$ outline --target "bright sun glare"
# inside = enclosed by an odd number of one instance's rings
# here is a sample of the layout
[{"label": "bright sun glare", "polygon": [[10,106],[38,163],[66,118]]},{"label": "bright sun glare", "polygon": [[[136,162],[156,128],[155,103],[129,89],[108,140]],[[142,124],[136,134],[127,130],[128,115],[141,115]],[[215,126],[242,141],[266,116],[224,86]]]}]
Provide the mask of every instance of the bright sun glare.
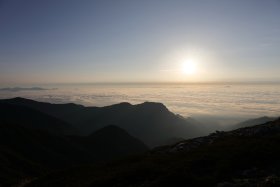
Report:
[{"label": "bright sun glare", "polygon": [[182,70],[184,74],[191,75],[195,74],[197,70],[197,66],[195,62],[193,60],[189,59],[190,60],[186,60],[182,65]]}]

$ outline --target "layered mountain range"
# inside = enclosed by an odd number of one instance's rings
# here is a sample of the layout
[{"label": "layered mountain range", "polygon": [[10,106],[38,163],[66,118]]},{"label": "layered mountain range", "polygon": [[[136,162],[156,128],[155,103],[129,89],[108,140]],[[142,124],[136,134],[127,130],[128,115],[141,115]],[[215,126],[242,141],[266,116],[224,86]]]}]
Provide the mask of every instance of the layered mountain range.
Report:
[{"label": "layered mountain range", "polygon": [[[86,107],[74,104],[55,104],[39,102],[22,98],[0,100],[0,186],[122,186],[196,186],[245,186],[249,184],[262,185],[280,184],[280,164],[279,160],[280,152],[279,146],[280,140],[280,119],[267,117],[250,120],[236,125],[236,127],[243,127],[230,131],[217,131],[202,137],[204,125],[191,118],[186,119],[169,111],[163,104],[150,102],[134,105],[124,103],[103,107]],[[161,146],[151,149],[154,145],[162,145],[169,141],[169,145]]]},{"label": "layered mountain range", "polygon": [[68,134],[70,133],[78,135],[88,135],[96,130],[111,124],[115,125],[125,130],[129,133],[142,141],[149,146],[152,147],[163,144],[165,142],[173,138],[191,138],[203,134],[203,127],[200,123],[191,118],[184,118],[169,111],[163,104],[159,103],[147,102],[136,105],[132,105],[128,103],[123,103],[102,107],[85,107],[81,105],[72,104],[54,104],[39,102],[22,98],[13,98],[15,99],[0,100],[0,103],[14,105],[12,106],[27,107],[31,110],[32,109],[50,116],[69,124],[64,130]]}]

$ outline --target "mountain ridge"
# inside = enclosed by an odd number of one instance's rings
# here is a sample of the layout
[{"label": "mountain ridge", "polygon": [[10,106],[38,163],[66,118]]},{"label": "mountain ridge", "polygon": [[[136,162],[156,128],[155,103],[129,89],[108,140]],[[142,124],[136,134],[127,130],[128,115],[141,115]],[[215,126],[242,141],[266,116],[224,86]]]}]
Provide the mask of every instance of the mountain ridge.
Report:
[{"label": "mountain ridge", "polygon": [[261,117],[250,119],[249,119],[240,123],[234,125],[229,128],[231,128],[230,130],[236,129],[239,128],[247,127],[263,124],[268,122],[273,121],[277,119],[276,117],[263,116]]},{"label": "mountain ridge", "polygon": [[50,133],[57,135],[71,135],[78,134],[78,129],[77,129],[71,125],[64,121],[57,118],[41,112],[28,107],[22,106],[17,106],[10,104],[4,103],[0,103],[0,112],[1,116],[0,118],[0,122],[4,123],[21,125],[27,128],[42,130],[47,131]]},{"label": "mountain ridge", "polygon": [[16,98],[0,100],[0,103],[5,103],[29,107],[57,118],[70,124],[76,128],[84,135],[88,135],[92,132],[97,130],[110,124],[116,125],[124,129],[137,138],[142,140],[143,142],[151,147],[161,144],[167,140],[173,138],[191,138],[202,134],[203,128],[199,127],[198,122],[194,124],[194,120],[183,118],[169,111],[162,103],[150,102],[146,102],[139,104],[133,105],[129,103],[125,102],[118,104],[102,107],[85,107],[81,105],[71,104],[54,104],[35,101],[18,97]]}]

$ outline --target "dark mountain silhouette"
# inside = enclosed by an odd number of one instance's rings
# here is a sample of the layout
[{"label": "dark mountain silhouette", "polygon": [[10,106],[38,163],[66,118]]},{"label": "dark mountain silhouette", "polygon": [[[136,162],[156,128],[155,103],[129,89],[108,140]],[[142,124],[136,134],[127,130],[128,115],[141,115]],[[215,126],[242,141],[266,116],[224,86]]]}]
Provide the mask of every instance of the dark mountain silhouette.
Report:
[{"label": "dark mountain silhouette", "polygon": [[[157,103],[145,102],[145,103],[136,105],[132,105],[127,103],[123,103],[115,105],[105,107],[101,108],[99,112],[94,116],[89,119],[84,127],[85,130],[91,131],[96,128],[100,128],[105,125],[112,123],[126,130],[134,136],[139,138],[147,144],[151,146],[160,145],[170,138],[175,137],[182,137],[187,138],[196,136],[200,133],[199,126],[192,122],[191,120],[179,117],[171,112],[161,103]],[[94,126],[90,124],[95,124]]]},{"label": "dark mountain silhouette", "polygon": [[80,123],[85,119],[87,119],[87,112],[82,109],[85,108],[81,105],[71,104],[73,103],[67,104],[54,104],[39,102],[32,100],[18,97],[12,99],[0,100],[0,103],[4,103],[16,105],[21,106],[25,106],[36,110],[47,114],[63,120],[73,125]]},{"label": "dark mountain silhouette", "polygon": [[243,128],[227,132],[217,132],[213,133],[208,136],[185,140],[174,145],[159,147],[142,156],[132,157],[107,164],[98,166],[78,167],[49,174],[31,182],[28,187],[60,186],[80,186],[84,187],[91,186],[120,186],[124,187],[133,186],[138,187],[143,186],[150,187],[191,186],[270,186],[280,186],[280,149],[279,145],[280,139],[280,119],[277,120],[260,125]]},{"label": "dark mountain silhouette", "polygon": [[[217,131],[209,135],[180,141],[164,146],[158,147],[148,152],[144,143],[130,135],[124,129],[128,129],[132,132],[149,140],[150,135],[160,136],[161,140],[167,137],[181,137],[186,132],[178,132],[189,129],[197,122],[191,119],[186,119],[172,113],[162,104],[148,102],[137,105],[125,103],[104,107],[85,107],[73,104],[64,104],[58,105],[17,98],[9,100],[0,100],[0,186],[7,186],[71,186],[134,186],[161,187],[177,186],[280,186],[280,146],[280,119],[254,126],[241,128],[227,132]],[[87,136],[67,135],[64,129],[80,127]],[[66,116],[72,114],[69,118],[76,119],[75,123],[69,124]],[[149,131],[153,132],[146,137],[143,134]],[[141,127],[145,130],[137,132]]]},{"label": "dark mountain silhouette", "polygon": [[149,146],[161,145],[169,139],[176,137],[181,138],[192,138],[202,134],[203,130],[201,124],[190,118],[185,119],[178,115],[176,115],[169,111],[164,105],[160,103],[146,102],[142,104],[132,105],[128,103],[124,103],[103,107],[85,107],[81,105],[71,104],[54,104],[39,102],[21,98],[15,98],[13,99],[1,100],[0,103],[6,103],[15,105],[26,106],[40,111],[69,123],[75,127],[84,135],[88,135],[94,131],[106,126],[109,124],[114,124],[126,130],[130,134],[140,139]]},{"label": "dark mountain silhouette", "polygon": [[92,153],[96,160],[106,160],[110,159],[117,158],[133,154],[137,154],[147,152],[148,148],[144,143],[128,134],[125,130],[113,125],[109,125],[85,137],[77,136],[72,138],[73,141],[78,144],[86,150]]},{"label": "dark mountain silhouette", "polygon": [[[123,130],[118,127],[110,126],[94,133],[88,137],[66,137],[56,136],[43,131],[40,131],[26,128],[21,126],[9,124],[8,125],[0,124],[0,186],[9,186],[13,184],[21,183],[21,181],[29,180],[30,178],[34,178],[44,174],[58,169],[67,168],[77,165],[86,165],[115,159],[127,156],[146,152],[148,149],[142,142],[130,136]],[[112,133],[115,136],[111,137]]]},{"label": "dark mountain silhouette", "polygon": [[38,111],[24,106],[20,106],[3,103],[0,103],[0,115],[1,113],[0,120],[1,124],[7,124],[20,125],[29,128],[35,129],[44,130],[57,135],[66,135],[77,134],[78,130],[71,125],[59,119]]},{"label": "dark mountain silhouette", "polygon": [[50,171],[72,166],[77,165],[95,163],[102,161],[106,161],[130,155],[142,153],[148,150],[147,146],[139,140],[131,136],[124,130],[116,126],[108,126],[95,132],[88,136],[81,137],[72,135],[70,136],[66,135],[72,128],[70,125],[56,118],[30,108],[22,106],[0,103],[0,186],[9,186],[18,183],[24,179],[28,181],[31,178],[36,177]]},{"label": "dark mountain silhouette", "polygon": [[56,169],[70,165],[83,163],[90,160],[90,155],[73,143],[65,138],[51,134],[47,132],[23,127],[23,126],[1,121],[0,126],[0,173],[2,178],[0,184],[3,185],[13,184],[19,182],[23,178],[27,178],[36,176],[52,169]]}]

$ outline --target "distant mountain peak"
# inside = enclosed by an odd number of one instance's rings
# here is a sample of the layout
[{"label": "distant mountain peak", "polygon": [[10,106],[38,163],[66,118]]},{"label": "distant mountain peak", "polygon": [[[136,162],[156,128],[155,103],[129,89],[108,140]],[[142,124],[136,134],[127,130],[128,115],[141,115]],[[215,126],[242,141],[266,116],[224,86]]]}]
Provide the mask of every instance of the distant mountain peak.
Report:
[{"label": "distant mountain peak", "polygon": [[235,129],[244,127],[248,127],[256,125],[264,124],[264,123],[272,121],[278,119],[274,117],[263,116],[258,118],[252,119],[250,119],[235,125],[234,125],[232,129]]},{"label": "distant mountain peak", "polygon": [[144,103],[136,105],[137,107],[142,108],[148,109],[151,110],[165,111],[169,111],[165,105],[161,103],[157,102],[144,102]]},{"label": "distant mountain peak", "polygon": [[144,105],[153,106],[151,105],[161,106],[165,107],[165,105],[159,102],[154,102],[146,101],[143,103],[141,104]]},{"label": "distant mountain peak", "polygon": [[114,105],[104,106],[107,107],[129,107],[133,105],[128,102],[120,102],[122,103],[112,104]]},{"label": "distant mountain peak", "polygon": [[118,104],[121,105],[125,105],[130,106],[132,105],[128,102],[122,102]]}]

